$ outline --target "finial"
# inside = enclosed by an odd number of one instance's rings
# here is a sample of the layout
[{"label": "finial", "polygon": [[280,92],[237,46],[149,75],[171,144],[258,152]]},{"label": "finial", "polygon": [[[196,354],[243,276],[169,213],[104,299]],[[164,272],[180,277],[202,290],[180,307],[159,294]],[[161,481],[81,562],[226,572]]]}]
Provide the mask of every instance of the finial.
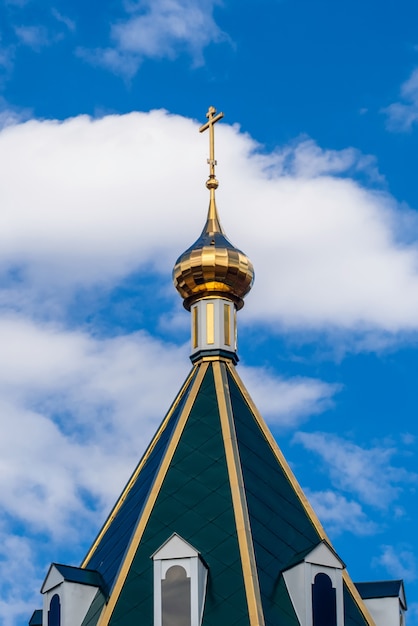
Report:
[{"label": "finial", "polygon": [[209,121],[199,128],[199,132],[203,132],[209,128],[209,139],[210,155],[207,161],[209,165],[209,178],[206,183],[206,187],[211,191],[211,197],[213,193],[213,190],[217,189],[219,183],[215,176],[215,167],[217,164],[214,154],[214,124],[225,116],[221,111],[218,115],[214,106],[210,106],[206,115]]},{"label": "finial", "polygon": [[210,138],[209,175],[206,185],[210,192],[209,208],[206,223],[199,238],[177,259],[173,271],[173,280],[176,288],[184,300],[184,307],[192,313],[192,353],[191,358],[193,363],[204,357],[216,358],[220,357],[231,359],[233,363],[237,363],[236,346],[236,325],[235,312],[244,306],[244,298],[251,288],[254,277],[254,270],[250,259],[227,239],[219,220],[215,200],[215,192],[218,185],[215,175],[216,160],[214,154],[214,124],[225,116],[217,111],[212,105],[206,115],[208,121],[198,129],[201,133],[208,129]]}]

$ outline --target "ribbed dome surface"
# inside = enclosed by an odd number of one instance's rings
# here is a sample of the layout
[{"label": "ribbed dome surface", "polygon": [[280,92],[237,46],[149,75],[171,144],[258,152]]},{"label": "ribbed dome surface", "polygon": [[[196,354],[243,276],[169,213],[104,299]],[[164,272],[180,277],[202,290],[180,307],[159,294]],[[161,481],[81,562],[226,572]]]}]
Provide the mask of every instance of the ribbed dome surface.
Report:
[{"label": "ribbed dome surface", "polygon": [[214,195],[212,195],[206,224],[198,240],[177,259],[173,272],[173,280],[176,288],[184,299],[184,305],[188,310],[196,300],[209,295],[217,295],[228,298],[235,302],[238,309],[242,308],[244,296],[250,291],[254,278],[254,271],[252,263],[244,253],[232,245],[225,235],[219,221],[215,204]]}]

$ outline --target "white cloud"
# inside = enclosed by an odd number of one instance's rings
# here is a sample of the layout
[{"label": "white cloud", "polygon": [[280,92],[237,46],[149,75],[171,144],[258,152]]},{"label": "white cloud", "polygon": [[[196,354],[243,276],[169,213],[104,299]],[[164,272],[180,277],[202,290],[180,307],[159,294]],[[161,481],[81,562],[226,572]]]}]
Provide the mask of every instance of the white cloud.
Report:
[{"label": "white cloud", "polygon": [[391,576],[411,582],[417,580],[417,566],[415,554],[411,548],[400,544],[395,546],[389,545],[385,545],[381,547],[382,549],[381,555],[372,561],[374,566],[384,566]]},{"label": "white cloud", "polygon": [[36,574],[35,555],[30,542],[26,537],[14,535],[0,528],[0,618],[2,626],[16,626],[18,618],[26,618],[25,623],[27,623],[35,607],[40,605],[39,596],[40,581]]},{"label": "white cloud", "polygon": [[89,49],[81,47],[77,47],[75,52],[77,56],[95,66],[103,67],[116,74],[122,75],[126,79],[132,78],[138,70],[141,61],[137,56],[121,53],[117,48],[93,49]]},{"label": "white cloud", "polygon": [[318,517],[325,527],[328,533],[334,536],[343,532],[349,532],[361,536],[372,535],[379,531],[376,523],[369,519],[359,503],[353,500],[349,500],[342,495],[332,491],[325,491],[313,492],[305,489],[305,492]]},{"label": "white cloud", "polygon": [[[142,333],[105,340],[94,339],[83,333],[38,325],[20,318],[1,318],[0,323],[1,352],[0,359],[0,387],[1,393],[0,416],[2,435],[0,443],[2,506],[16,518],[26,521],[37,530],[64,534],[75,528],[70,513],[77,509],[81,526],[92,512],[80,510],[83,505],[82,492],[93,494],[101,512],[113,499],[166,411],[187,371],[187,363],[180,349],[163,344]],[[159,354],[162,362],[155,369],[149,366]]]},{"label": "white cloud", "polygon": [[31,112],[27,109],[23,109],[15,106],[10,105],[4,98],[0,96],[0,130],[8,126],[12,126],[17,124],[26,120],[31,116]]},{"label": "white cloud", "polygon": [[20,43],[29,47],[36,51],[38,51],[43,47],[50,45],[51,42],[48,36],[47,30],[44,26],[36,25],[23,25],[21,26],[15,26],[15,32],[17,37]]},{"label": "white cloud", "polygon": [[294,442],[302,444],[306,449],[318,454],[329,472],[331,479],[336,487],[350,493],[356,494],[361,501],[376,508],[384,510],[395,500],[406,485],[417,483],[418,475],[392,464],[392,460],[396,453],[396,449],[384,447],[363,448],[354,443],[328,433],[315,433],[299,432],[293,438]]},{"label": "white cloud", "polygon": [[[36,296],[40,312],[52,301],[61,303],[79,287],[114,284],[136,268],[154,269],[167,277],[178,254],[195,240],[203,223],[207,202],[205,187],[207,146],[193,121],[159,111],[93,119],[78,117],[61,123],[53,121],[32,121],[4,129],[0,134],[0,164],[3,175],[0,223],[0,272],[7,287],[0,296],[0,305],[24,306],[25,298],[31,307]],[[343,173],[344,169],[369,168],[371,164],[349,150],[338,153],[320,150],[314,143],[304,141],[270,154],[261,154],[252,138],[225,124],[220,127],[217,139],[220,185],[218,199],[221,217],[230,239],[249,254],[256,268],[256,282],[242,316],[249,322],[268,323],[272,330],[319,331],[331,334],[342,331],[360,335],[366,349],[384,344],[388,335],[398,341],[404,333],[418,331],[418,247],[410,232],[417,232],[417,214],[397,205],[389,193],[368,189]]]},{"label": "white cloud", "polygon": [[57,10],[54,6],[51,10],[51,12],[52,16],[59,22],[65,25],[69,31],[74,32],[76,28],[76,24],[74,20],[71,19]]},{"label": "white cloud", "polygon": [[389,130],[396,131],[409,131],[418,121],[418,68],[415,68],[409,78],[401,85],[401,100],[392,104],[382,111],[387,115],[387,126]]},{"label": "white cloud", "polygon": [[[9,44],[7,45],[3,44],[1,33],[0,36],[0,88],[3,84],[10,76],[12,72],[14,64],[15,50],[15,46]],[[4,98],[0,96],[0,109]]]},{"label": "white cloud", "polygon": [[406,433],[401,433],[400,438],[401,436],[401,440],[404,445],[412,445],[414,444],[416,440],[416,436],[413,434],[408,432]]},{"label": "white cloud", "polygon": [[4,0],[4,4],[6,5],[15,6],[21,8],[25,6],[31,2],[31,0]]},{"label": "white cloud", "polygon": [[377,170],[375,158],[369,155],[364,155],[359,151],[353,148],[347,148],[339,151],[335,150],[323,150],[313,141],[308,138],[302,138],[292,145],[286,146],[276,152],[277,161],[276,166],[280,165],[281,173],[303,178],[315,178],[322,175],[334,175],[352,173],[364,171],[374,180],[383,181]]},{"label": "white cloud", "polygon": [[0,47],[0,68],[4,71],[10,71],[12,67],[13,61],[14,51],[12,47],[8,46],[9,47]]},{"label": "white cloud", "polygon": [[324,411],[333,404],[333,396],[340,388],[336,385],[328,384],[319,380],[300,377],[286,380],[266,368],[241,366],[240,370],[245,383],[261,413],[271,426],[278,426],[282,428],[293,428],[310,416]]},{"label": "white cloud", "polygon": [[174,59],[186,52],[192,59],[195,66],[203,63],[203,51],[209,44],[227,40],[227,37],[216,24],[213,13],[218,0],[143,0],[130,6],[130,13],[128,18],[112,25],[111,32],[112,46],[106,49],[86,50],[78,50],[80,54],[90,61],[104,66],[129,78],[135,74],[143,59]]}]

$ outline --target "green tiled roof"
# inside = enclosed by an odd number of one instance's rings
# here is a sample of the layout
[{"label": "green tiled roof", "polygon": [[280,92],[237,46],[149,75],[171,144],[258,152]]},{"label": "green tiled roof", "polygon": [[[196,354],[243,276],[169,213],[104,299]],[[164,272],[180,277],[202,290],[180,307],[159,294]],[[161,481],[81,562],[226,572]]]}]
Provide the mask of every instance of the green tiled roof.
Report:
[{"label": "green tiled roof", "polygon": [[[261,599],[259,610],[266,626],[297,626],[298,621],[283,578],[282,572],[321,542],[320,527],[304,504],[286,465],[276,451],[235,376],[232,364],[221,361],[196,364],[194,374],[181,392],[180,399],[150,449],[140,470],[105,527],[91,556],[84,565],[98,570],[113,589],[106,610],[109,616],[105,626],[132,626],[153,624],[153,555],[172,534],[176,533],[196,549],[207,564],[209,573],[202,626],[249,626],[248,561],[254,568],[250,577],[254,588],[253,600]],[[346,626],[367,626],[366,621],[348,587],[344,584]],[[82,626],[94,626],[97,622],[103,600],[97,597]],[[245,531],[237,530],[237,501],[244,508]],[[231,477],[231,449],[237,470],[239,495]],[[249,544],[247,563],[242,555],[246,540]],[[225,424],[232,422],[231,442]]]},{"label": "green tiled roof", "polygon": [[150,517],[144,534],[110,622],[112,626],[136,626],[139,614],[143,624],[152,624],[153,606],[153,565],[150,557],[174,531],[195,547],[202,555],[209,568],[209,580],[203,622],[204,626],[217,626],[221,623],[244,626],[249,624],[244,587],[243,577],[229,483],[212,370],[208,369]]},{"label": "green tiled roof", "polygon": [[164,456],[172,431],[176,424],[188,395],[194,378],[192,377],[188,384],[180,391],[178,404],[172,413],[155,445],[153,440],[148,448],[152,451],[148,456],[148,449],[143,457],[148,457],[141,471],[139,479],[135,481],[128,491],[124,490],[121,499],[121,505],[108,517],[113,519],[101,537],[93,553],[84,564],[89,568],[97,570],[102,576],[109,591],[112,587],[114,580],[130,542],[139,517],[152,487],[155,475]]},{"label": "green tiled roof", "polygon": [[279,623],[279,609],[276,600],[276,591],[281,573],[300,551],[310,552],[321,540],[288,479],[255,420],[237,385],[229,374],[228,381],[234,417],[251,527],[266,625],[275,625]]},{"label": "green tiled roof", "polygon": [[97,622],[103,608],[105,602],[105,598],[103,594],[98,591],[84,619],[81,626],[96,626]]},{"label": "green tiled roof", "polygon": [[346,584],[344,584],[343,594],[344,598],[344,622],[345,626],[367,626],[367,622],[359,610]]}]

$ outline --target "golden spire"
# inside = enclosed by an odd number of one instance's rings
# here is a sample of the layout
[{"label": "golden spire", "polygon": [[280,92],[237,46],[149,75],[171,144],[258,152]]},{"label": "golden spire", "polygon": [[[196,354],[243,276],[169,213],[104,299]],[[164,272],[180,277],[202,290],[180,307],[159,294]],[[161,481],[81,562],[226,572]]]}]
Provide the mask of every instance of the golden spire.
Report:
[{"label": "golden spire", "polygon": [[225,116],[223,112],[217,113],[215,107],[210,106],[206,115],[208,122],[207,122],[199,128],[200,134],[209,128],[209,159],[206,160],[209,165],[209,177],[206,182],[206,186],[210,192],[210,201],[207,222],[204,229],[207,233],[219,232],[223,232],[218,216],[215,199],[215,191],[218,187],[219,183],[215,176],[215,167],[218,163],[215,159],[214,134],[214,124]]},{"label": "golden spire", "polygon": [[215,108],[211,105],[206,115],[208,121],[198,129],[201,133],[209,128],[209,176],[206,185],[210,192],[210,198],[209,209],[206,223],[198,240],[177,259],[173,272],[173,279],[176,288],[184,300],[184,307],[189,310],[193,303],[205,297],[220,297],[234,302],[238,310],[244,305],[243,298],[251,288],[254,277],[253,267],[248,257],[228,240],[220,224],[215,201],[215,191],[219,184],[215,176],[215,167],[217,163],[214,154],[214,124],[224,117],[223,113],[217,113]]}]

